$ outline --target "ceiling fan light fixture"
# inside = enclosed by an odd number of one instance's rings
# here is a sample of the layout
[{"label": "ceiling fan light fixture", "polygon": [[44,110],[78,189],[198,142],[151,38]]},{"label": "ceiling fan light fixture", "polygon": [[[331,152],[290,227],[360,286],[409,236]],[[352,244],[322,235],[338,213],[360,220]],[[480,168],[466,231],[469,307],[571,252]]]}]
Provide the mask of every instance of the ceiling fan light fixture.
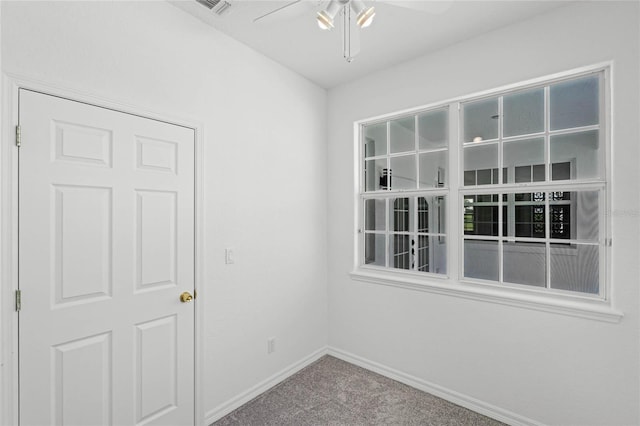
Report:
[{"label": "ceiling fan light fixture", "polygon": [[324,30],[331,30],[334,26],[333,22],[335,17],[340,9],[342,3],[338,0],[331,0],[326,9],[318,12],[317,15],[317,21],[320,28]]},{"label": "ceiling fan light fixture", "polygon": [[318,25],[321,29],[326,30],[330,30],[334,27],[332,18],[328,16],[328,15],[324,10],[322,11],[318,11],[316,20],[317,18]]},{"label": "ceiling fan light fixture", "polygon": [[361,28],[365,28],[371,25],[375,16],[375,8],[365,6],[362,0],[351,0],[351,6],[356,14],[356,21],[357,25]]}]

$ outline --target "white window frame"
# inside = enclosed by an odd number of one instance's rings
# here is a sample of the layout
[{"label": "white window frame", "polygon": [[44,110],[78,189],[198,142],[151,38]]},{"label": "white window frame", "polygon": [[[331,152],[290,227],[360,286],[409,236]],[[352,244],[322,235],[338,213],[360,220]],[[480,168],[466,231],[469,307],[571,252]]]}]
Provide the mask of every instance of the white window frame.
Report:
[{"label": "white window frame", "polygon": [[[611,96],[612,62],[606,62],[541,77],[469,95],[392,113],[360,120],[354,123],[354,251],[352,279],[365,282],[447,295],[608,322],[619,322],[624,314],[615,308],[610,278],[611,224],[609,212],[611,203],[611,126],[612,119]],[[544,187],[551,191],[601,190],[599,209],[600,295],[595,295],[559,290],[539,289],[524,285],[500,283],[464,278],[463,271],[463,248],[464,234],[463,195],[473,193],[480,194],[510,192],[527,192],[529,185],[521,183],[472,187],[463,187],[464,177],[461,135],[461,106],[463,102],[504,95],[513,92],[550,85],[565,80],[575,79],[602,72],[601,86],[600,141],[605,147],[604,158],[603,182],[598,180],[574,182],[570,181],[546,182]],[[449,174],[448,185],[442,195],[447,195],[446,229],[447,249],[447,276],[364,265],[364,209],[362,181],[364,158],[360,136],[363,126],[381,122],[424,111],[445,107],[449,105]],[[403,191],[396,196],[419,196],[423,190]],[[549,165],[549,153],[545,149],[545,162]],[[498,167],[501,181],[502,167],[500,163]],[[546,177],[550,172],[550,167],[546,167]],[[549,200],[545,196],[548,213]],[[428,195],[437,195],[432,191]],[[367,196],[375,194],[370,191]]]}]

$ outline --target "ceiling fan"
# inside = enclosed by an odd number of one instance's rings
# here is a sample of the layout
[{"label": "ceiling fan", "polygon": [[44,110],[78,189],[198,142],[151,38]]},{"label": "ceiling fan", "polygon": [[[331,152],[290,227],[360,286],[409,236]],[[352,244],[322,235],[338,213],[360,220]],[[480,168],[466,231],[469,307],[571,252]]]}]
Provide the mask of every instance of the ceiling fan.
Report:
[{"label": "ceiling fan", "polygon": [[[343,22],[342,28],[343,42],[343,55],[347,62],[351,62],[359,51],[359,41],[357,32],[371,25],[376,14],[375,7],[366,4],[361,0],[292,0],[253,19],[253,23],[272,17],[276,14],[281,14],[285,9],[292,10],[294,5],[298,10],[297,15],[305,13],[310,7],[319,9],[316,14],[316,21],[321,30],[330,30],[334,28],[337,15],[341,15]],[[442,13],[450,7],[453,0],[377,0],[377,2],[418,11],[432,13]],[[370,5],[373,1],[368,1]],[[304,5],[308,7],[300,7]]]}]

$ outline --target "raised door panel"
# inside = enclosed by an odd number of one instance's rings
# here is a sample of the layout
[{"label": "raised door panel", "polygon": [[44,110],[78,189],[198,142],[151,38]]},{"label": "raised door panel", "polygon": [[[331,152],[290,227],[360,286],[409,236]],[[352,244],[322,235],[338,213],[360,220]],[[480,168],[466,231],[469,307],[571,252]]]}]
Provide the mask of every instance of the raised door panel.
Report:
[{"label": "raised door panel", "polygon": [[177,408],[178,382],[178,362],[177,315],[157,319],[136,325],[136,342],[135,346],[136,368],[136,424],[140,425],[148,423],[165,415]]},{"label": "raised door panel", "polygon": [[57,345],[52,347],[53,381],[51,394],[52,398],[53,418],[50,424],[63,425],[110,425],[112,421],[112,403],[113,391],[112,386],[113,374],[111,333],[109,332]]},{"label": "raised door panel", "polygon": [[82,186],[52,185],[54,204],[54,224],[52,228],[54,233],[52,251],[54,255],[54,307],[71,303],[86,303],[92,300],[101,300],[112,295],[112,188]]},{"label": "raised door panel", "polygon": [[137,159],[137,169],[144,170],[168,173],[177,174],[177,160],[178,144],[175,142],[156,139],[147,137],[137,136],[136,139],[137,151],[136,155]]},{"label": "raised door panel", "polygon": [[176,285],[177,259],[177,240],[176,236],[177,224],[177,193],[169,191],[140,191],[136,191],[137,199],[137,225],[136,229],[137,263],[137,286],[136,290],[141,291]]},{"label": "raised door panel", "polygon": [[52,134],[54,135],[53,154],[54,161],[60,161],[104,167],[111,167],[112,163],[112,144],[113,134],[111,130],[98,128],[91,126],[72,123],[68,123],[54,120],[52,124],[54,128]]}]

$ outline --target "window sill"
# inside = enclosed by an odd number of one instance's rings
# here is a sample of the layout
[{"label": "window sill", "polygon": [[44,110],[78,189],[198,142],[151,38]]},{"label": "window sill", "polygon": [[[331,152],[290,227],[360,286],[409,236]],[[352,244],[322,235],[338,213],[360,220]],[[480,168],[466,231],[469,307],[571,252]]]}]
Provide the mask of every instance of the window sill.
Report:
[{"label": "window sill", "polygon": [[409,276],[401,277],[396,274],[392,274],[361,268],[349,273],[352,279],[359,281],[421,291],[511,306],[600,321],[612,323],[619,323],[624,316],[622,312],[614,309],[606,302],[599,300],[580,300],[561,298],[538,294],[523,293],[501,288],[485,287],[479,284],[456,283],[452,281],[444,281],[440,283],[435,280],[419,278]]}]

